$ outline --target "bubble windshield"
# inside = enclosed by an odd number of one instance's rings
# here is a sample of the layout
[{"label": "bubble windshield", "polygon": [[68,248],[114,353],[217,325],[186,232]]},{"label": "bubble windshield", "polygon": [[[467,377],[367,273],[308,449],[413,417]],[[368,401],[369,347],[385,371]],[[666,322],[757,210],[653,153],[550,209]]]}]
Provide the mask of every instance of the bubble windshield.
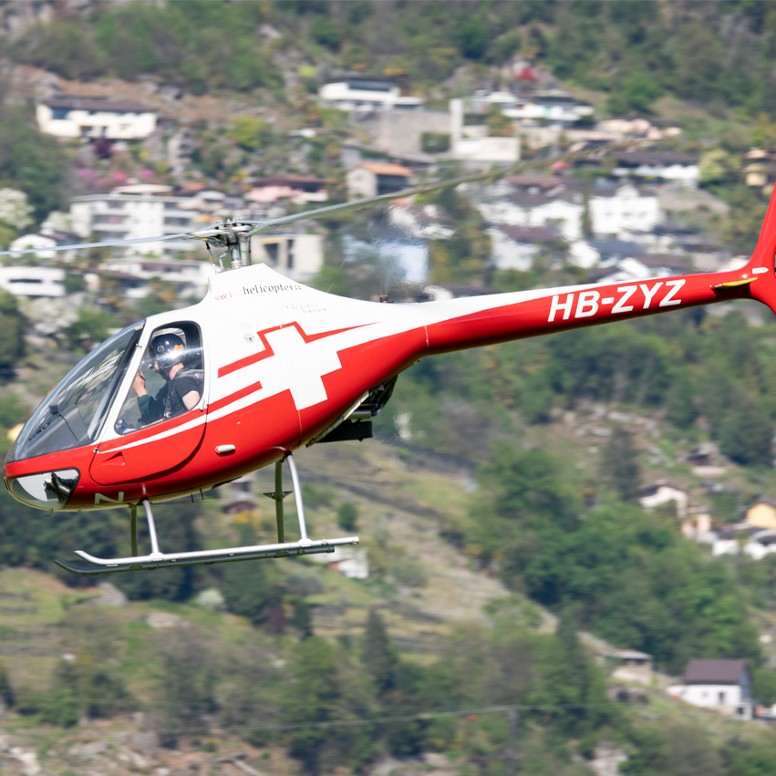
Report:
[{"label": "bubble windshield", "polygon": [[93,443],[100,433],[119,386],[146,324],[142,321],[119,331],[95,349],[60,381],[25,425],[8,455],[8,461],[19,460]]}]

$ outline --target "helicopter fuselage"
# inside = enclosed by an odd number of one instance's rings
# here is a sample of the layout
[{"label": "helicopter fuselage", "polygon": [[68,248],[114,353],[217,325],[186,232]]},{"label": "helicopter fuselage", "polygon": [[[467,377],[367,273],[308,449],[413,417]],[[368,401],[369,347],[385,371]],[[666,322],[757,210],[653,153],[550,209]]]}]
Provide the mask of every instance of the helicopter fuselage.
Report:
[{"label": "helicopter fuselage", "polygon": [[[199,493],[278,460],[348,420],[372,390],[425,356],[735,298],[756,298],[774,309],[776,286],[773,267],[773,245],[759,246],[751,261],[740,269],[599,285],[585,285],[480,296],[415,304],[390,304],[355,300],[324,293],[290,280],[262,264],[214,274],[207,296],[197,305],[151,317],[116,334],[71,371],[51,393],[22,430],[4,465],[4,481],[12,496],[25,503],[46,510],[79,510],[134,504]],[[133,378],[147,363],[148,344],[159,331],[177,331],[189,342],[190,367],[201,376],[201,394],[195,407],[172,417],[142,423],[132,389]]]}]

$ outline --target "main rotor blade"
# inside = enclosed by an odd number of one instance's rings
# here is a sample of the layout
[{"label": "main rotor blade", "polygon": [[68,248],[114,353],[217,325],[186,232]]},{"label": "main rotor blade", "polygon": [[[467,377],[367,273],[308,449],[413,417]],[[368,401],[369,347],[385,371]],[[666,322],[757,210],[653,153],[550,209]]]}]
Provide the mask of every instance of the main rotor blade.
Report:
[{"label": "main rotor blade", "polygon": [[[325,215],[358,210],[382,202],[396,200],[423,193],[428,193],[457,186],[461,184],[496,179],[525,168],[527,163],[518,164],[450,179],[420,185],[393,192],[321,207],[301,212],[254,222],[255,226],[247,233],[251,235],[256,234],[277,226],[315,218]],[[543,164],[548,163],[544,159]]]},{"label": "main rotor blade", "polygon": [[120,239],[92,242],[72,243],[47,247],[27,248],[14,250],[10,249],[0,250],[0,255],[16,255],[33,254],[49,252],[62,252],[72,250],[82,250],[91,248],[110,247],[186,239],[190,240],[197,239],[193,233],[178,233],[149,237]]}]

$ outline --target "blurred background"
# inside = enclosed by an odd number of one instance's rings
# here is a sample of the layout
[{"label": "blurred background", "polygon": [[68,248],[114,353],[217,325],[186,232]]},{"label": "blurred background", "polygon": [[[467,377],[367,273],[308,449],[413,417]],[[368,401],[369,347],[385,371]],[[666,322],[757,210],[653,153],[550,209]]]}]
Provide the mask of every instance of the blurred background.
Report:
[{"label": "blurred background", "polygon": [[[27,509],[0,492],[0,771],[15,776],[90,774],[395,774],[759,776],[773,771],[776,688],[776,482],[774,452],[776,328],[765,308],[733,303],[434,358],[403,373],[370,441],[309,448],[297,456],[312,535],[360,534],[360,546],[325,556],[118,574],[98,582],[58,571],[51,561],[83,546],[98,556],[126,553],[128,520],[123,510],[54,516]],[[48,389],[107,334],[148,315],[196,302],[207,289],[210,261],[197,240],[60,250],[69,244],[187,233],[226,217],[265,218],[497,167],[510,173],[348,215],[306,221],[254,237],[253,256],[300,283],[358,298],[410,301],[720,269],[752,251],[776,175],[776,5],[764,1],[616,0],[7,0],[0,9],[0,247],[35,251],[1,259],[0,274],[0,421],[3,451]],[[177,501],[155,508],[160,542],[184,550],[263,540],[275,529],[271,470],[222,486],[201,502]]]}]

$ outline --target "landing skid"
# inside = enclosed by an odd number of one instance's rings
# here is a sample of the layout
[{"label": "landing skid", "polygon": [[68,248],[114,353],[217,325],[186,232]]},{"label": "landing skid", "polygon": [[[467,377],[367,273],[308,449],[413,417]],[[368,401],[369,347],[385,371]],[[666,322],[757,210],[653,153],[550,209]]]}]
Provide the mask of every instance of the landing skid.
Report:
[{"label": "landing skid", "polygon": [[[255,559],[291,557],[303,555],[334,552],[337,546],[358,544],[359,538],[355,536],[325,540],[313,540],[308,537],[298,473],[291,453],[275,463],[275,491],[266,494],[275,501],[278,542],[274,544],[248,545],[221,549],[173,553],[163,553],[159,549],[155,523],[149,501],[142,500],[150,537],[151,553],[146,555],[138,555],[137,542],[137,505],[130,506],[131,556],[110,559],[97,557],[81,550],[74,552],[84,563],[55,560],[56,565],[69,572],[84,575],[96,575],[171,567],[213,564]],[[284,461],[288,464],[297,514],[300,539],[286,543],[284,533],[283,499],[287,495],[282,486],[282,468]]]}]

